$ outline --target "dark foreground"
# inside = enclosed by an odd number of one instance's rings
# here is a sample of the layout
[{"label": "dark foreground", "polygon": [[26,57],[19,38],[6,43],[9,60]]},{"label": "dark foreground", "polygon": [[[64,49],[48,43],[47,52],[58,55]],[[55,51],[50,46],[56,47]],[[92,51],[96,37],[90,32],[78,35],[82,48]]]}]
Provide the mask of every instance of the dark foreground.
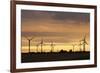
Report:
[{"label": "dark foreground", "polygon": [[21,56],[21,62],[23,63],[27,62],[25,63],[30,62],[40,62],[53,61],[62,61],[67,60],[65,61],[70,60],[85,60],[90,59],[90,52],[59,52],[57,53],[51,52],[49,53],[22,53]]}]

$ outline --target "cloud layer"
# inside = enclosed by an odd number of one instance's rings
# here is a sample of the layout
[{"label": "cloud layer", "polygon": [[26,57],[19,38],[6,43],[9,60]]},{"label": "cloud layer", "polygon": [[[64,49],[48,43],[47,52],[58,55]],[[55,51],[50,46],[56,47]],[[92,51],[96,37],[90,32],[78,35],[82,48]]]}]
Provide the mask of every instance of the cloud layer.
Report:
[{"label": "cloud layer", "polygon": [[[26,10],[22,10],[21,13],[22,33],[22,40],[24,36],[30,37],[28,36],[34,36],[36,38],[35,41],[40,41],[41,38],[43,38],[45,42],[51,42],[49,41],[60,42],[65,42],[63,43],[67,42],[65,43],[76,41],[78,41],[83,38],[83,35],[86,34],[87,40],[89,43],[90,24],[89,26],[90,22],[89,24],[90,20],[90,14],[88,13],[84,13],[68,12],[62,12],[46,11],[42,11]],[[23,40],[22,45],[25,45],[25,41],[24,42]]]}]

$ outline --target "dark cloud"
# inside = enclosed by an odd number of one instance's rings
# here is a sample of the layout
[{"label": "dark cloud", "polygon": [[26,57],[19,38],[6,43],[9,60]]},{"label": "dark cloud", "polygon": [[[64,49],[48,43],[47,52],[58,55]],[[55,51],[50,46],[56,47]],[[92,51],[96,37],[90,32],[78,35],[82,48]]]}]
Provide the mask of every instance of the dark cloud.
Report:
[{"label": "dark cloud", "polygon": [[70,21],[68,20],[75,21],[80,21],[85,22],[89,22],[89,14],[87,13],[82,13],[70,12],[57,12],[54,14],[57,14],[53,17],[57,20],[58,18],[58,20],[62,20],[63,22],[63,20]]},{"label": "dark cloud", "polygon": [[43,20],[44,21],[49,20],[53,20],[61,22],[73,21],[76,22],[85,22],[85,23],[89,22],[90,17],[89,19],[90,14],[88,13],[81,13],[77,12],[79,13],[75,12],[63,12],[49,11],[43,11],[29,10],[22,10],[21,12],[22,22],[29,21],[38,21]]},{"label": "dark cloud", "polygon": [[79,35],[80,33],[73,32],[69,32],[65,33],[66,32],[62,33],[64,32],[22,32],[22,36],[33,36],[38,37],[39,36],[44,37],[48,36],[50,37],[54,36],[52,37],[59,36],[69,36],[71,34],[75,35]]}]

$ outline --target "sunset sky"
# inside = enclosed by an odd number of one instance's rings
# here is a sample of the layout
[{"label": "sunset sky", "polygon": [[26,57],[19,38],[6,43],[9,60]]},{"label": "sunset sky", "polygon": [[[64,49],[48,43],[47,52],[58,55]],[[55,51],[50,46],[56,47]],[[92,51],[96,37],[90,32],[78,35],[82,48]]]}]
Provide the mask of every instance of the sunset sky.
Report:
[{"label": "sunset sky", "polygon": [[[86,40],[88,44],[87,46],[86,44],[86,50],[89,50],[89,46],[90,42],[89,43],[90,37],[89,39],[90,35],[90,14],[88,13],[84,13],[68,12],[64,12],[48,11],[44,11],[28,10],[21,10],[21,29],[22,27],[21,31],[22,43],[22,49],[21,47],[22,52],[28,52],[28,40],[25,38],[32,38],[33,36],[33,40],[31,42],[31,51],[37,52],[36,51],[36,47],[37,49],[36,45],[40,43],[42,39],[44,44],[51,44],[53,42],[55,50],[54,48],[55,53],[56,51],[60,51],[62,49],[68,51],[72,49],[73,49],[73,48],[72,44],[76,44],[75,49],[75,51],[81,50],[79,48],[79,43],[80,43],[79,41],[83,39],[84,35],[86,35]],[[43,48],[45,52],[49,52],[51,47],[50,45],[44,45]],[[40,47],[39,45],[38,51],[40,51]],[[81,47],[82,49],[82,46]]]}]

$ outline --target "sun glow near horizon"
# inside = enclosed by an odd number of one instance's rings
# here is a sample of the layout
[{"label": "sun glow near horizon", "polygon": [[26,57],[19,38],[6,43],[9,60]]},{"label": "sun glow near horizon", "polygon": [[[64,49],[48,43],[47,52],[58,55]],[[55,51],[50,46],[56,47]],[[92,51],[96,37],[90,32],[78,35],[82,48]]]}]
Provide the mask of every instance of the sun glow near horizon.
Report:
[{"label": "sun glow near horizon", "polygon": [[[72,50],[73,52],[73,45],[55,45],[53,49],[53,52],[60,52],[61,50],[66,51],[68,52]],[[37,46],[30,46],[30,52],[41,52],[41,45],[40,47],[39,45],[37,49]],[[43,50],[42,52],[51,52],[52,47],[50,46],[52,45],[47,45],[49,46],[43,46],[42,49],[43,47],[42,51]],[[21,51],[23,53],[28,53],[29,51],[29,46],[22,46]],[[74,49],[74,53],[76,51],[80,51],[81,50],[82,52],[83,48],[82,45],[80,48],[79,45],[75,45]],[[89,45],[87,45],[85,51],[89,51],[90,49],[89,50]]]}]

